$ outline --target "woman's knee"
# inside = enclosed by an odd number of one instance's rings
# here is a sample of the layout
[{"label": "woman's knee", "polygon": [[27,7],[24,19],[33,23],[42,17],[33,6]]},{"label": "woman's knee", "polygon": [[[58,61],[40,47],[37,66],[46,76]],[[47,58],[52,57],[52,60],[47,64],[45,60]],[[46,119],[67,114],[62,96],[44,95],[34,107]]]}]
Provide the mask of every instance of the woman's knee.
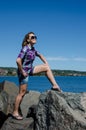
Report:
[{"label": "woman's knee", "polygon": [[26,89],[23,89],[21,93],[20,93],[22,97],[25,95],[26,91]]},{"label": "woman's knee", "polygon": [[20,90],[19,94],[22,98],[25,94],[26,92],[26,89],[22,89],[23,90]]},{"label": "woman's knee", "polygon": [[24,84],[20,85],[20,87],[19,94],[23,96],[26,92],[27,88],[27,84]]},{"label": "woman's knee", "polygon": [[48,64],[43,65],[45,66],[46,71],[50,70],[50,68]]},{"label": "woman's knee", "polygon": [[45,64],[41,64],[43,65],[36,66],[34,67],[33,74],[44,72],[48,72],[46,71],[50,70],[49,65]]}]

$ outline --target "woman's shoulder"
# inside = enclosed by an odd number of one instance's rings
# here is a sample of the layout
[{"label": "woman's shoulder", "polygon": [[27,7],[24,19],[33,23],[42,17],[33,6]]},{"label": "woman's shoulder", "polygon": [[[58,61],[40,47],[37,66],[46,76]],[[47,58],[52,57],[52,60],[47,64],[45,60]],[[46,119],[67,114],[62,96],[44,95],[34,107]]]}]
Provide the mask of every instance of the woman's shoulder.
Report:
[{"label": "woman's shoulder", "polygon": [[27,51],[28,47],[29,46],[23,46],[22,50],[25,52]]}]

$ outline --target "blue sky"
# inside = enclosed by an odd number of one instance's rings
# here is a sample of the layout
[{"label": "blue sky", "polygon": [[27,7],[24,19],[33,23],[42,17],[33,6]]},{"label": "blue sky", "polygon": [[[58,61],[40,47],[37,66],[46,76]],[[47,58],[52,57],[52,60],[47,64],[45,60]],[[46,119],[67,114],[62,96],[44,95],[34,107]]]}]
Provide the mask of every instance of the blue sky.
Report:
[{"label": "blue sky", "polygon": [[[32,0],[34,1],[28,0],[0,0],[0,66],[7,67],[16,67],[16,59],[21,48],[21,44],[25,34],[30,31],[34,31],[38,38],[37,43],[35,46],[37,50],[45,56],[48,61],[50,65],[51,69],[70,70],[75,70],[86,71],[86,1],[84,0]],[[34,63],[34,65],[41,64],[40,60],[37,57]]]}]

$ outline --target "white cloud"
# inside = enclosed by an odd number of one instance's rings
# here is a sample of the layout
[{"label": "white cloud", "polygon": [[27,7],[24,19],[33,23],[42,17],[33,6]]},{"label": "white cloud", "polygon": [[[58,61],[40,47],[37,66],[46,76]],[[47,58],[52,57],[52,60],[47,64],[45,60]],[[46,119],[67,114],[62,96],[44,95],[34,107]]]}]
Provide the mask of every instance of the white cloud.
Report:
[{"label": "white cloud", "polygon": [[86,62],[86,58],[80,57],[82,58],[77,57],[73,58],[61,57],[62,56],[58,57],[47,57],[45,58],[49,61],[73,61]]},{"label": "white cloud", "polygon": [[74,58],[74,61],[77,61],[86,62],[86,58]]},{"label": "white cloud", "polygon": [[69,59],[68,58],[60,57],[47,57],[45,58],[49,61],[68,61]]}]

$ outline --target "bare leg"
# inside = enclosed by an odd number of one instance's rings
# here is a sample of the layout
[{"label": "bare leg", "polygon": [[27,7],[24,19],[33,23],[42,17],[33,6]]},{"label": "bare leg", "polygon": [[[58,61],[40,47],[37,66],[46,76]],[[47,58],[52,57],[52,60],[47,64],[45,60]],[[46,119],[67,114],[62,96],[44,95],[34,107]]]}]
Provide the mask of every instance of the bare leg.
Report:
[{"label": "bare leg", "polygon": [[19,106],[23,98],[23,96],[24,96],[26,92],[27,84],[22,84],[24,85],[20,85],[19,92],[19,93],[16,98],[15,103],[13,114],[15,116],[19,115],[19,111],[18,113]]},{"label": "bare leg", "polygon": [[33,74],[36,74],[41,72],[45,72],[46,75],[49,80],[53,86],[53,88],[57,88],[59,92],[60,90],[61,92],[60,88],[56,82],[54,77],[50,68],[47,64],[45,64],[36,66],[35,67],[33,71]]}]

